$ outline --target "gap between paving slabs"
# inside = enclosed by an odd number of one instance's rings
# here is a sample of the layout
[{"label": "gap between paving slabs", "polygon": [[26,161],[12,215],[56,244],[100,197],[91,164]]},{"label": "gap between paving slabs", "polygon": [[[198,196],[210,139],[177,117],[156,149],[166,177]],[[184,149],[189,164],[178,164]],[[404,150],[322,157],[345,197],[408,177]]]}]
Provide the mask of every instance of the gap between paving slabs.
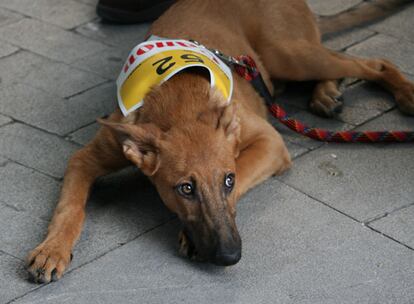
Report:
[{"label": "gap between paving slabs", "polygon": [[[414,251],[414,248],[410,246],[390,235],[386,233],[381,231],[377,228],[372,225],[376,223],[375,222],[393,214],[393,213],[410,207],[414,205],[414,204],[409,204],[404,206],[385,213],[374,218],[366,221],[361,221],[345,212],[340,210],[329,204],[307,193],[296,187],[285,182],[282,178],[278,178],[280,182],[288,187],[293,189],[301,193],[324,206],[327,207],[353,221],[360,224],[370,230],[388,239],[397,243],[402,246]],[[311,152],[309,150],[306,154]],[[315,148],[317,149],[321,147]],[[297,158],[302,156],[302,155]]]},{"label": "gap between paving slabs", "polygon": [[[83,267],[92,263],[99,260],[108,254],[119,249],[124,246],[131,242],[138,239],[148,233],[156,229],[164,226],[175,221],[177,219],[173,218],[169,220],[150,228],[127,242],[120,244],[117,246],[105,252],[91,260],[84,263],[80,264],[75,267],[69,269],[69,270],[65,271],[65,276],[69,274],[82,268]],[[55,283],[54,282],[50,282],[52,283],[46,284],[35,285],[36,287],[30,290],[23,294],[18,296],[6,303],[6,304],[10,304],[40,289],[45,288],[50,285]],[[7,253],[6,254],[14,258],[17,258]]]},{"label": "gap between paving slabs", "polygon": [[[87,206],[87,218],[80,238],[75,247],[73,252],[75,257],[70,266],[68,272],[94,261],[107,253],[117,249],[131,241],[136,239],[158,227],[175,220],[175,216],[168,212],[159,199],[153,196],[157,194],[155,188],[151,186],[148,180],[137,180],[137,178],[146,178],[133,169],[127,169],[105,177],[98,180],[93,189]],[[137,183],[142,186],[135,187],[133,192],[129,194],[127,190]],[[134,202],[139,192],[139,203]],[[25,252],[33,248],[25,248]],[[30,246],[35,246],[39,241]],[[104,228],[98,228],[104,224]],[[137,229],[132,228],[137,225]]]}]

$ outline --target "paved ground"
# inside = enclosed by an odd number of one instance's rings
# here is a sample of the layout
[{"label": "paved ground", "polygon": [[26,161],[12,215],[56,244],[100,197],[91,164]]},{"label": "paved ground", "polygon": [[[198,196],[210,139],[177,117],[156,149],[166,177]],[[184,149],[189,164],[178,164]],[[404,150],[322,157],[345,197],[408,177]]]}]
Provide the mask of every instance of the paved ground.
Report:
[{"label": "paved ground", "polygon": [[[178,257],[176,239],[179,224],[163,207],[155,191],[140,174],[132,170],[106,180],[97,187],[90,200],[86,227],[74,252],[74,260],[66,276],[59,282],[43,286],[28,283],[22,262],[27,252],[42,239],[57,198],[66,161],[69,155],[88,141],[97,129],[94,118],[107,114],[116,106],[114,83],[126,54],[144,35],[148,25],[116,26],[101,24],[94,14],[95,0],[0,0],[0,299],[1,303],[259,303],[414,303],[414,145],[384,145],[378,146],[321,144],[302,138],[279,126],[295,158],[294,168],[284,176],[269,180],[249,193],[239,205],[238,219],[244,246],[243,259],[238,265],[227,269],[193,263]],[[281,100],[290,104],[289,111],[311,124],[334,129],[414,129],[414,119],[403,116],[395,109],[391,96],[376,86],[360,82],[350,82],[345,93],[346,108],[338,120],[327,120],[314,117],[305,110],[310,91],[305,86],[293,86]],[[396,62],[408,76],[414,79],[414,5],[378,24],[350,32],[327,42],[330,47],[355,55],[387,57]],[[320,15],[330,15],[358,4],[361,0],[311,0],[312,7]]]}]

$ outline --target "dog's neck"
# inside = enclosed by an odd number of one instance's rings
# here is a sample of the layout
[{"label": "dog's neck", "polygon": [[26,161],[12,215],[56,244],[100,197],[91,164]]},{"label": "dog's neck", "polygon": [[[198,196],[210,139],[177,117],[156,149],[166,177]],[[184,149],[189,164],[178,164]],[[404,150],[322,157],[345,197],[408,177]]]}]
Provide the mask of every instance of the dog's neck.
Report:
[{"label": "dog's neck", "polygon": [[185,128],[201,119],[207,120],[210,112],[214,115],[214,109],[223,105],[224,99],[217,95],[211,88],[209,80],[205,75],[199,73],[185,72],[175,76],[158,87],[153,89],[146,97],[143,107],[139,109],[138,115],[136,119],[136,123],[152,123],[156,125],[163,131],[167,131],[173,126],[176,128]]}]

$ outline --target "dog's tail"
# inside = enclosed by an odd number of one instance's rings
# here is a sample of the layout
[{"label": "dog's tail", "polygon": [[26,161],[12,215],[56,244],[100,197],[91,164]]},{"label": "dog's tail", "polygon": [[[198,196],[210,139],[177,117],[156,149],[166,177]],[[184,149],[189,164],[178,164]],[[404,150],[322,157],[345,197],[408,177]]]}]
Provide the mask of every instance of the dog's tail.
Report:
[{"label": "dog's tail", "polygon": [[413,3],[413,0],[367,0],[362,2],[358,5],[348,10],[332,16],[320,17],[318,21],[321,32],[324,38],[331,35],[331,34],[341,32],[356,26],[360,26],[372,23],[380,20],[403,8],[410,3]]}]

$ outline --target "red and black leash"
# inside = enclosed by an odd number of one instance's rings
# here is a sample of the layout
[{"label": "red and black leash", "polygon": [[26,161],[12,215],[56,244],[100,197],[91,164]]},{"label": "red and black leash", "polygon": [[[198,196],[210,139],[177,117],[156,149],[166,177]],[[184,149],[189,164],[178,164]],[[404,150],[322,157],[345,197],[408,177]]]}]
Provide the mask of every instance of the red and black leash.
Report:
[{"label": "red and black leash", "polygon": [[414,142],[414,131],[332,131],[316,128],[312,128],[301,122],[288,116],[284,109],[274,102],[272,97],[254,61],[250,56],[243,55],[235,58],[227,57],[225,61],[232,66],[239,75],[251,83],[255,89],[265,100],[271,114],[283,124],[295,132],[319,141],[327,142],[348,143],[355,143],[359,142],[366,143],[395,142]]}]

